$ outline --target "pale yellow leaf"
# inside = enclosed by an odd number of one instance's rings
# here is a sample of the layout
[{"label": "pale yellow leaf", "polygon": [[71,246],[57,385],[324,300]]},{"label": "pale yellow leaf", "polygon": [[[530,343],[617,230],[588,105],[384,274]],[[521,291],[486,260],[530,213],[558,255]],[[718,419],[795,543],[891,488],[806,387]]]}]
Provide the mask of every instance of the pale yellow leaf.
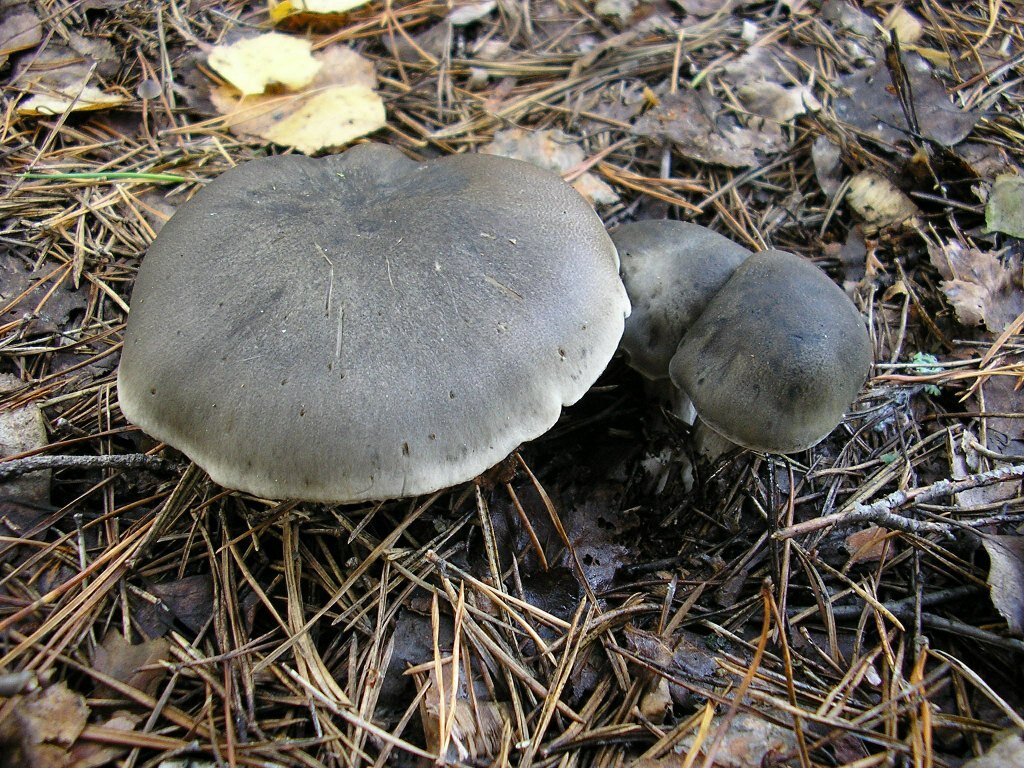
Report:
[{"label": "pale yellow leaf", "polygon": [[326,148],[340,147],[352,141],[382,128],[386,122],[385,108],[380,96],[364,85],[333,87],[316,94],[290,115],[273,126],[264,137],[280,145],[293,147],[306,154],[310,154]]},{"label": "pale yellow leaf", "polygon": [[312,14],[327,15],[344,13],[366,4],[369,0],[284,0],[277,2],[270,0],[269,5],[269,11],[272,22],[277,23],[290,16],[301,14]]},{"label": "pale yellow leaf", "polygon": [[322,66],[312,55],[311,44],[308,40],[272,32],[244,39],[231,44],[215,46],[208,56],[208,64],[226,81],[244,95],[263,94],[270,85],[280,85],[292,91],[300,90],[311,83]]},{"label": "pale yellow leaf", "polygon": [[58,115],[68,111],[82,111],[106,109],[126,103],[127,99],[123,96],[111,93],[106,93],[94,86],[71,87],[50,93],[38,94],[19,104],[16,111],[21,115]]}]

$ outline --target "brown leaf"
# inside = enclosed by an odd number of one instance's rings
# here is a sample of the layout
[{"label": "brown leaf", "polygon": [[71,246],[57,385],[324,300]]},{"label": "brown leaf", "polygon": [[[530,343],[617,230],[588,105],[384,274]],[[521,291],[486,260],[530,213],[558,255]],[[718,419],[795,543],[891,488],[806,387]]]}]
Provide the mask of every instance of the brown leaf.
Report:
[{"label": "brown leaf", "polygon": [[477,698],[474,706],[464,689],[466,682],[460,679],[460,688],[456,696],[454,713],[450,712],[452,679],[448,676],[450,665],[445,665],[442,672],[443,683],[439,686],[433,669],[428,675],[419,675],[421,686],[426,685],[427,689],[420,702],[420,711],[427,749],[436,754],[440,748],[442,739],[442,727],[441,716],[443,708],[446,722],[450,723],[450,739],[444,762],[488,762],[495,757],[500,747],[504,724],[511,716],[506,705]]},{"label": "brown leaf", "polygon": [[149,590],[161,599],[179,621],[191,630],[198,632],[206,624],[213,612],[213,588],[212,579],[209,574],[200,574],[165,583],[153,585]]},{"label": "brown leaf", "polygon": [[849,535],[845,543],[846,549],[851,554],[847,566],[862,562],[872,562],[880,560],[889,548],[888,543],[890,534],[886,529],[873,525]]},{"label": "brown leaf", "polygon": [[[169,658],[169,642],[162,637],[135,645],[130,644],[118,631],[112,630],[107,634],[102,643],[96,649],[94,664],[96,670],[148,694],[154,693],[161,679],[166,673],[166,669],[156,666],[156,663]],[[96,696],[120,696],[103,685],[98,685]]]},{"label": "brown leaf", "polygon": [[[712,764],[717,768],[759,768],[763,765],[772,764],[771,758],[792,752],[796,749],[796,740],[791,730],[780,727],[760,718],[755,714],[740,712],[731,720],[727,731],[717,745]],[[678,753],[671,753],[661,758],[645,758],[637,760],[630,764],[630,768],[681,768],[685,763],[688,752],[696,737],[691,733],[680,741],[675,748]],[[709,734],[715,734],[724,715],[717,715],[712,719]],[[699,764],[710,744],[710,735],[698,752],[700,759],[694,764]]]},{"label": "brown leaf", "polygon": [[89,713],[84,697],[70,690],[61,682],[23,696],[18,700],[6,718],[0,722],[0,768],[65,768],[69,750],[85,727]]},{"label": "brown leaf", "polygon": [[742,127],[734,119],[723,112],[721,102],[709,93],[690,90],[682,90],[662,97],[661,103],[636,120],[633,127],[634,134],[668,140],[674,143],[680,153],[695,160],[736,168],[760,166],[759,153],[776,153],[786,148],[779,132],[764,132]]},{"label": "brown leaf", "polygon": [[[983,382],[984,412],[1008,414],[1004,416],[986,416],[986,447],[999,453],[1012,456],[1024,455],[1024,419],[1014,417],[1024,412],[1024,388],[1020,388],[1018,380],[1011,376],[994,376]],[[1015,358],[1012,362],[1021,363],[1020,358]]]},{"label": "brown leaf", "polygon": [[[125,746],[102,744],[81,739],[74,745],[69,754],[66,768],[101,768],[110,764],[129,749]],[[140,716],[123,712],[119,712],[103,723],[103,727],[113,730],[131,732],[141,720]]]},{"label": "brown leaf", "polygon": [[[885,62],[881,61],[872,68],[854,73],[842,79],[841,84],[848,92],[835,101],[835,113],[840,119],[878,140],[889,144],[908,141],[910,136],[906,118],[894,89]],[[924,136],[944,146],[953,146],[963,140],[971,131],[980,118],[978,110],[964,111],[950,102],[945,86],[931,74],[931,67],[920,56],[909,54],[903,57],[910,82],[914,106],[920,130]]]},{"label": "brown leaf", "polygon": [[992,602],[1000,613],[1005,618],[1010,629],[1017,636],[1024,634],[1024,536],[1008,535],[988,535],[982,541],[990,559],[990,567],[988,579]]},{"label": "brown leaf", "polygon": [[967,248],[952,240],[943,246],[929,244],[928,250],[931,261],[944,279],[941,286],[962,324],[970,326],[984,325],[991,332],[1000,333],[1024,310],[1024,292],[1022,288],[1021,259],[1016,256],[1009,258],[1005,264],[993,254],[974,248]]}]

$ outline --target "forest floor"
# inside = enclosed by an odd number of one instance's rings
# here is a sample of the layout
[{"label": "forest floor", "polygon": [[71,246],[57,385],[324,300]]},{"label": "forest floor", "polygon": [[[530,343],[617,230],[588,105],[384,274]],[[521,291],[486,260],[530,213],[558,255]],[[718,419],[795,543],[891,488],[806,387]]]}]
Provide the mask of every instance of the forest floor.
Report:
[{"label": "forest floor", "polygon": [[[1010,2],[921,3],[699,0],[374,1],[338,14],[297,13],[298,4],[113,0],[2,1],[0,11],[3,105],[0,214],[0,520],[0,766],[349,766],[426,764],[679,767],[1024,765],[1024,496],[1022,204],[1024,200],[1024,6]],[[709,461],[694,450],[693,429],[664,412],[620,359],[548,435],[522,447],[513,475],[417,499],[345,506],[269,501],[219,488],[185,458],[127,423],[118,406],[116,371],[134,277],[146,248],[174,209],[221,172],[252,158],[285,152],[326,153],[365,134],[419,159],[489,149],[540,161],[576,183],[608,224],[665,216],[701,223],[752,249],[779,248],[809,257],[847,291],[869,322],[876,365],[846,421],[823,443],[790,458],[738,452]],[[242,98],[221,59],[232,43],[276,31],[312,50],[324,81]],[[360,87],[353,135],[337,136],[338,120],[305,105],[327,86]],[[235,73],[285,80],[299,56],[266,52],[237,64]]]}]

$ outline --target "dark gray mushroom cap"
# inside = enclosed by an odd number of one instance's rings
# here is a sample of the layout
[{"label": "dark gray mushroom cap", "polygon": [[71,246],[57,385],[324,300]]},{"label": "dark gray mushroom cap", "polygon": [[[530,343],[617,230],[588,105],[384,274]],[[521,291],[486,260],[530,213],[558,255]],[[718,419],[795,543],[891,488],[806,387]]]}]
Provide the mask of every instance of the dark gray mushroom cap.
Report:
[{"label": "dark gray mushroom cap", "polygon": [[420,164],[383,145],[362,145],[322,160],[290,155],[249,162],[221,175],[175,213],[148,252],[135,285],[118,380],[121,407],[129,421],[185,452],[220,484],[268,497],[342,502],[408,496],[437,490],[472,478],[554,425],[563,406],[579,400],[602,371],[617,347],[629,304],[618,276],[615,249],[591,206],[557,176],[526,163],[490,155],[462,155]]},{"label": "dark gray mushroom cap", "polygon": [[764,452],[789,453],[812,447],[836,427],[864,384],[872,359],[872,349],[862,316],[846,295],[822,271],[804,258],[778,250],[751,255],[717,294],[687,332],[671,362],[671,379],[689,395],[701,420],[736,444]]},{"label": "dark gray mushroom cap", "polygon": [[626,322],[621,345],[631,366],[649,379],[663,379],[669,376],[669,364],[683,335],[715,294],[751,252],[723,236],[699,225],[671,220],[647,220],[622,225],[611,234],[619,253],[622,278],[634,310]]}]

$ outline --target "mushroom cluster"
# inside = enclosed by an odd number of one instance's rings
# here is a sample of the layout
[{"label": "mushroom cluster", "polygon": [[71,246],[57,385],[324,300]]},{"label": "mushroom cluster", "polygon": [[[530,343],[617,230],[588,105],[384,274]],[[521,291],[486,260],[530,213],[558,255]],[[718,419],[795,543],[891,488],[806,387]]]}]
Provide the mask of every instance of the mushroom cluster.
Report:
[{"label": "mushroom cluster", "polygon": [[622,260],[622,276],[635,311],[626,323],[622,346],[632,366],[653,381],[669,378],[688,397],[702,422],[734,444],[769,453],[792,453],[809,448],[824,438],[838,425],[864,383],[872,361],[872,349],[863,318],[844,292],[811,262],[790,253],[772,250],[754,254],[725,238],[697,225],[670,221],[644,221],[624,225],[611,234]]},{"label": "mushroom cluster", "polygon": [[594,210],[558,176],[524,162],[488,155],[461,155],[420,163],[385,145],[365,144],[328,158],[274,157],[245,163],[218,177],[177,210],[146,254],[134,288],[118,379],[120,405],[127,419],[188,455],[219,484],[265,497],[340,502],[410,496],[442,489],[473,478],[552,426],[562,410],[585,394],[617,349],[629,307],[614,246]]}]

